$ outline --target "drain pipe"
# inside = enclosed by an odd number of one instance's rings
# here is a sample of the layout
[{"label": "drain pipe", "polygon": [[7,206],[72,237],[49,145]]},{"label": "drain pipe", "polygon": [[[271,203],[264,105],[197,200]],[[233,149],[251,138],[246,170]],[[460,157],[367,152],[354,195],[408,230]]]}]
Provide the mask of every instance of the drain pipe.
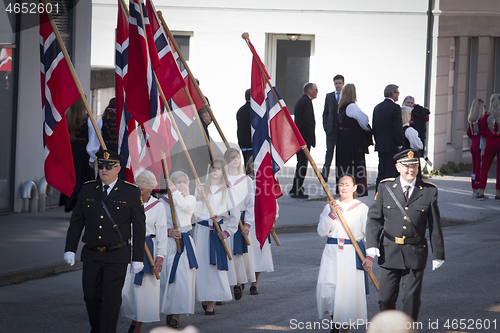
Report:
[{"label": "drain pipe", "polygon": [[23,185],[21,191],[21,198],[24,200],[23,205],[23,211],[27,212],[36,213],[38,209],[38,201],[39,197],[36,184],[32,181],[26,181]]},{"label": "drain pipe", "polygon": [[46,208],[46,199],[48,194],[52,194],[53,192],[53,187],[48,184],[45,177],[42,177],[39,182],[38,184],[39,202],[39,212],[45,212]]}]

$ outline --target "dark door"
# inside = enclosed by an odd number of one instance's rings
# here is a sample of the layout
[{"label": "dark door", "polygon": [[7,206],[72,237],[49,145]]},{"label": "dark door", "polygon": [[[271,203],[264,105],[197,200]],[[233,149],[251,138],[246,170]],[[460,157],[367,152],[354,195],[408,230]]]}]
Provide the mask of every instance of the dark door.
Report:
[{"label": "dark door", "polygon": [[284,100],[291,114],[293,114],[296,101],[303,95],[303,87],[309,80],[310,53],[311,47],[311,41],[306,40],[304,41],[299,40],[295,41],[285,40],[277,40],[276,86],[280,94]]}]

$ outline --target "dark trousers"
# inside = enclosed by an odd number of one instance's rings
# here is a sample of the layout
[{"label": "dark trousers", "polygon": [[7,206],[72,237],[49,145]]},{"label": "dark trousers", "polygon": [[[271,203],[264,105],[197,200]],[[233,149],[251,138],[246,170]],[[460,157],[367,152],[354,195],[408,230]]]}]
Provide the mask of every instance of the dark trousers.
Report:
[{"label": "dark trousers", "polygon": [[421,295],[424,269],[407,269],[403,270],[397,269],[389,269],[380,267],[379,284],[379,305],[380,311],[391,309],[396,309],[396,303],[399,292],[400,281],[402,282],[403,300],[403,311],[414,319],[415,323],[418,319],[419,311],[421,303]]},{"label": "dark trousers", "polygon": [[97,261],[95,262],[84,262],[82,278],[83,286],[84,298],[91,327],[91,333],[115,333],[117,329],[117,325],[122,299],[121,295],[126,275],[127,263],[113,264]]},{"label": "dark trousers", "polygon": [[[303,183],[307,172],[308,164],[308,159],[302,149],[296,154],[297,160],[296,169],[292,188],[289,193],[291,195],[295,194],[296,195],[304,195]],[[310,150],[311,146],[307,145],[308,150]]]},{"label": "dark trousers", "polygon": [[379,159],[378,170],[378,174],[376,182],[376,192],[378,189],[378,185],[381,180],[392,177],[397,177],[398,173],[396,167],[395,168],[396,163],[394,160],[394,155],[397,154],[397,150],[396,152],[378,152]]},{"label": "dark trousers", "polygon": [[335,147],[337,139],[337,137],[335,136],[327,136],[326,142],[327,148],[325,156],[325,161],[322,170],[322,174],[326,177],[328,178],[334,154]]}]

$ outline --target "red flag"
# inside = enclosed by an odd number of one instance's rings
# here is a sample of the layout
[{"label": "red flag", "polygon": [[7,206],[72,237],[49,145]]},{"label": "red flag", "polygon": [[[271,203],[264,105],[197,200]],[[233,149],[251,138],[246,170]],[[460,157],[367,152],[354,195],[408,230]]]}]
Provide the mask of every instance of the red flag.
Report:
[{"label": "red flag", "polygon": [[305,143],[290,115],[280,95],[275,87],[270,87],[267,81],[270,77],[251,43],[247,41],[253,55],[251,82],[251,120],[253,132],[252,137],[254,169],[256,186],[255,203],[255,224],[256,236],[262,247],[268,236],[275,221],[276,213],[276,199],[282,196],[278,181],[274,176],[280,169]]},{"label": "red flag", "polygon": [[69,69],[46,13],[40,13],[40,48],[41,70],[41,86],[44,132],[45,164],[45,175],[47,183],[69,197],[72,193],[76,182],[72,153],[65,113],[68,108],[80,98],[80,94]]}]

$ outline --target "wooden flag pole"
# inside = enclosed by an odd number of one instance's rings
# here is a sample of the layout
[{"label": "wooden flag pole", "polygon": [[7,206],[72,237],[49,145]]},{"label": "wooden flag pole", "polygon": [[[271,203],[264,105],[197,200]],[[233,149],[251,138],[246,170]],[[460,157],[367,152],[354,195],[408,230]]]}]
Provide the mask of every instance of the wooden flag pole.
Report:
[{"label": "wooden flag pole", "polygon": [[[178,230],[176,215],[173,199],[173,197],[170,189],[168,185],[169,176],[168,169],[164,152],[162,152],[162,164],[165,177],[167,184],[166,188],[167,190],[167,195],[169,199],[169,204],[171,212],[173,227],[174,230]],[[180,239],[176,238],[175,239],[175,240],[177,248],[177,252],[181,254],[182,251],[180,243]]]},{"label": "wooden flag pole", "polygon": [[[189,75],[191,79],[197,88],[198,92],[204,101],[205,105],[208,111],[209,107],[208,104],[198,85],[197,85],[191,72],[181,51],[166,24],[161,11],[157,11],[157,14],[165,31],[166,31],[173,45]],[[187,87],[188,86],[184,86],[184,91],[189,101],[194,114],[197,121],[203,134],[209,150],[212,160],[215,160],[215,155],[210,143],[210,141],[202,125],[201,120],[197,111],[195,107],[194,102],[190,93]],[[230,146],[215,118],[211,110],[209,112],[214,123],[227,149],[231,147]],[[244,227],[240,218],[239,220],[239,226],[242,232],[244,231]],[[250,241],[247,236],[244,236],[247,245],[250,245]],[[231,196],[231,193],[228,194]]]},{"label": "wooden flag pole", "polygon": [[[150,263],[154,270],[155,262],[153,259],[148,247],[146,243],[145,244],[145,253]],[[160,280],[160,275],[157,273],[153,275],[155,275],[157,280]]]},{"label": "wooden flag pole", "polygon": [[[107,148],[92,113],[86,97],[77,75],[75,71],[64,44],[61,38],[56,25],[50,12],[46,12],[47,15],[59,45],[63,53],[65,59],[74,81],[78,89],[81,98],[84,103],[86,110],[87,114],[90,119],[95,132],[99,140],[101,146],[103,150],[106,150]],[[46,0],[42,0],[45,9],[47,6]]]},{"label": "wooden flag pole", "polygon": [[[303,146],[302,149],[311,165],[327,196],[329,202],[334,199],[320,172],[311,156],[307,146]],[[365,258],[362,252],[348,225],[343,216],[341,211],[337,207],[336,213],[339,218],[355,249],[362,262]],[[274,96],[279,104],[282,112],[285,112],[269,79],[261,66],[260,62],[255,59],[261,71],[262,74],[272,91]],[[377,280],[372,271],[368,273],[377,291],[379,290],[379,285]],[[242,38],[246,41],[248,46],[250,47],[249,42],[250,44],[249,33],[243,33]],[[290,121],[289,117],[286,117],[287,121],[291,122]],[[252,53],[253,57],[255,58],[255,54]]]}]

